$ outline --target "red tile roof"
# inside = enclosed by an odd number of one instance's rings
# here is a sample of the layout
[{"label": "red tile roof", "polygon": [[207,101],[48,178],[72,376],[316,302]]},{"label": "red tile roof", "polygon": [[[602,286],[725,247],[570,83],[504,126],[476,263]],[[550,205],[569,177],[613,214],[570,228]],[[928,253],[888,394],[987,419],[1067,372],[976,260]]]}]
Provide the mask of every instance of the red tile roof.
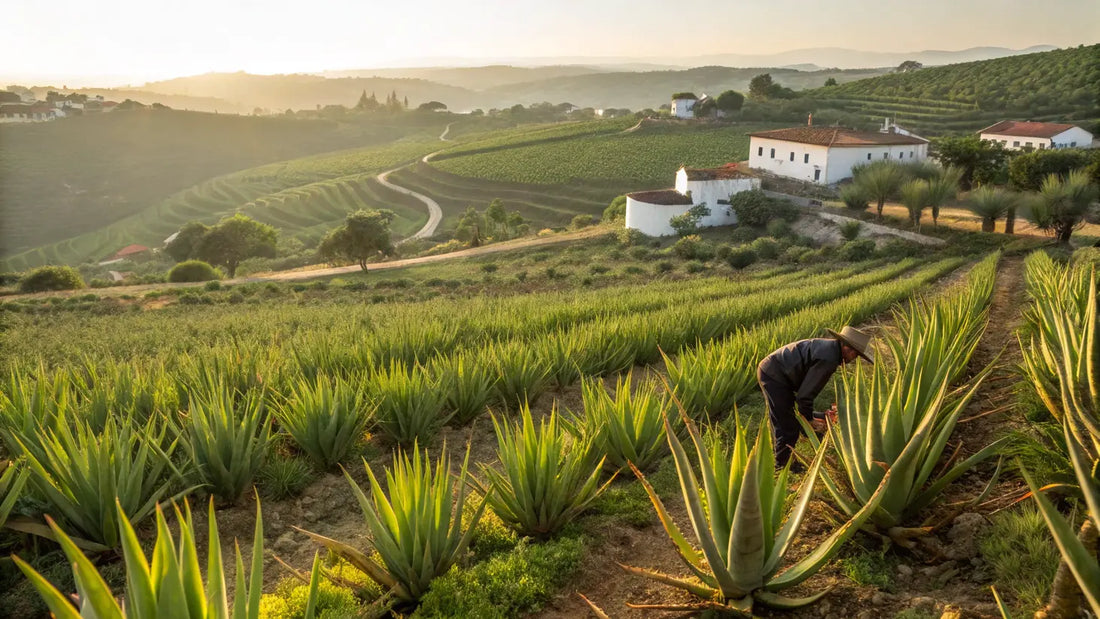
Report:
[{"label": "red tile roof", "polygon": [[664,189],[662,190],[644,191],[627,194],[627,197],[643,203],[659,205],[692,205],[692,199],[685,195],[680,193],[674,189]]},{"label": "red tile roof", "polygon": [[141,245],[132,244],[121,249],[109,259],[119,259],[127,256],[134,255],[150,251],[149,248]]},{"label": "red tile roof", "polygon": [[1069,124],[1006,120],[997,123],[978,132],[980,134],[996,134],[1022,137],[1045,138],[1050,138],[1076,126]]},{"label": "red tile roof", "polygon": [[741,168],[738,163],[729,163],[717,168],[703,169],[690,168],[684,167],[688,180],[694,181],[703,180],[719,180],[749,178],[755,178],[757,175],[748,170]]},{"label": "red tile roof", "polygon": [[750,133],[750,137],[756,137],[831,147],[859,147],[889,145],[911,145],[926,144],[927,140],[914,136],[909,136],[898,133],[869,132],[837,127],[796,127],[792,128]]}]

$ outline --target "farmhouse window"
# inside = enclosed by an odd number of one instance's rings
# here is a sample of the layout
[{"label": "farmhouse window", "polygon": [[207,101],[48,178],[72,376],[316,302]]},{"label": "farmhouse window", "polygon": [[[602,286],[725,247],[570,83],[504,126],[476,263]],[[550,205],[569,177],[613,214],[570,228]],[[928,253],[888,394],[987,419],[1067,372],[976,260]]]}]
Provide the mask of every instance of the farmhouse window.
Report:
[{"label": "farmhouse window", "polygon": [[1077,142],[1075,141],[1074,141],[1070,143],[1070,147],[1075,147],[1077,146]]},{"label": "farmhouse window", "polygon": [[820,180],[821,169],[818,169],[814,171],[814,180],[816,181]]},{"label": "farmhouse window", "polygon": [[770,157],[773,158],[775,157],[775,150],[776,149],[772,148],[770,150]]},{"label": "farmhouse window", "polygon": [[884,152],[883,154],[883,158],[886,159],[890,158],[889,157],[889,152]]},{"label": "farmhouse window", "polygon": [[758,156],[763,156],[763,147],[761,146],[762,147],[758,147]]},{"label": "farmhouse window", "polygon": [[1033,145],[1033,143],[1029,141],[1025,143],[1027,147],[1032,147]]},{"label": "farmhouse window", "polygon": [[868,153],[867,156],[867,160],[871,160],[872,158],[872,153]]},{"label": "farmhouse window", "polygon": [[809,154],[807,153],[808,154],[804,154],[804,163],[808,163],[809,161]]},{"label": "farmhouse window", "polygon": [[794,160],[795,152],[794,154],[793,150],[790,154],[789,159],[792,163]]},{"label": "farmhouse window", "polygon": [[1018,141],[1013,141],[1013,145],[1014,147],[1018,147],[1020,146],[1020,142]]}]

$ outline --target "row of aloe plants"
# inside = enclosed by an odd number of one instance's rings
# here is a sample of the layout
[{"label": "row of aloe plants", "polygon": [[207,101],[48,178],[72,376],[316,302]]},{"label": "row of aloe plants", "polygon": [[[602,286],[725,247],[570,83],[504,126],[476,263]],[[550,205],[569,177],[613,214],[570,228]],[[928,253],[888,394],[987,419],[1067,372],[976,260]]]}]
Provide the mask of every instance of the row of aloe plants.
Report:
[{"label": "row of aloe plants", "polygon": [[[132,514],[135,521],[149,514],[159,500],[188,493],[192,478],[173,455],[180,445],[199,480],[222,500],[231,501],[243,495],[264,455],[272,417],[265,411],[272,407],[285,430],[295,436],[304,451],[329,466],[342,459],[338,451],[349,449],[367,423],[365,416],[375,414],[380,427],[384,427],[384,403],[364,414],[363,393],[340,379],[297,387],[288,394],[270,393],[269,382],[243,358],[187,361],[189,370],[176,400],[187,412],[151,416],[141,421],[131,412],[118,420],[108,419],[95,429],[91,419],[80,417],[91,400],[72,395],[72,391],[43,376],[30,387],[21,384],[5,402],[4,435],[7,450],[27,455],[33,484],[47,496],[52,486],[58,512],[64,515],[63,504],[100,515],[84,523],[78,514],[65,516],[66,524],[88,538],[86,546],[118,546],[119,510],[103,507],[121,488],[129,502],[121,512]],[[647,466],[637,454],[646,454],[652,463],[663,435],[656,428],[653,405],[638,429],[620,414],[618,431],[599,432],[591,414],[566,425],[576,437],[567,439],[553,417],[537,434],[525,405],[519,405],[522,392],[514,389],[515,402],[524,415],[524,424],[510,443],[503,422],[495,423],[502,454],[516,453],[503,474],[487,473],[491,483],[485,489],[499,515],[527,534],[548,534],[593,499],[600,489],[593,484],[605,458]],[[864,305],[890,295],[903,296],[956,264],[944,261],[903,280],[880,285],[859,299],[845,298],[843,306]],[[397,424],[417,416],[402,413],[410,397],[435,392],[431,384],[409,385],[417,371],[407,372],[395,362],[386,372],[396,384],[392,413]],[[576,497],[558,494],[555,510],[535,505],[536,499],[545,501],[546,480],[563,478],[562,471],[572,471],[563,477],[578,480]],[[553,460],[547,454],[562,454],[561,468],[541,477],[527,473]],[[112,450],[129,452],[131,459],[112,463],[107,457]],[[89,454],[78,462],[57,456],[70,450]],[[127,478],[126,471],[150,469],[156,474]],[[583,440],[584,449],[563,449],[565,441]],[[593,403],[599,400],[592,384],[586,385],[586,399]],[[434,405],[412,408],[431,411],[439,424],[439,400]],[[526,349],[520,342],[514,342],[507,360]],[[311,410],[312,419],[295,419],[296,410]],[[631,390],[619,388],[609,408]],[[605,452],[596,463],[589,461],[590,453]],[[617,418],[610,412],[602,418],[607,426]],[[538,518],[524,522],[523,516],[535,513]],[[517,497],[509,507],[506,496]],[[539,447],[552,440],[551,448]],[[419,433],[410,431],[414,442]]]},{"label": "row of aloe plants", "polygon": [[1046,253],[1038,252],[1029,256],[1026,262],[1027,287],[1033,303],[1026,314],[1028,324],[1020,339],[1024,359],[1022,369],[1031,386],[1061,429],[1063,443],[1052,446],[1063,451],[1072,468],[1072,482],[1061,486],[1073,486],[1072,494],[1083,503],[1084,519],[1079,532],[1075,533],[1072,521],[1061,514],[1024,465],[1020,465],[1023,475],[1063,558],[1047,610],[1060,616],[1075,616],[1081,613],[1082,599],[1094,615],[1100,613],[1100,556],[1095,532],[1100,526],[1100,347],[1097,340],[1097,284],[1094,266],[1086,260],[1064,265],[1056,264]]}]

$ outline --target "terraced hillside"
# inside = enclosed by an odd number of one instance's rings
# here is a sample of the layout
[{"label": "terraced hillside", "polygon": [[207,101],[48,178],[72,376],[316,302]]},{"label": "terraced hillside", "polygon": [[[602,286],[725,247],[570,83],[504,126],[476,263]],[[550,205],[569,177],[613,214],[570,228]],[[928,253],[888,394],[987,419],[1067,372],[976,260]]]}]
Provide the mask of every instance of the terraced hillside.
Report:
[{"label": "terraced hillside", "polygon": [[211,189],[199,185],[213,178],[269,163],[343,149],[385,144],[414,134],[434,139],[450,121],[445,115],[431,116],[413,114],[355,118],[340,122],[286,118],[260,118],[159,110],[140,110],[0,128],[0,259],[40,246],[57,243],[143,213],[165,201],[194,203],[199,210],[208,211],[207,201],[233,200],[222,195],[221,182]]},{"label": "terraced hillside", "polygon": [[898,119],[899,123],[928,135],[974,131],[1010,116],[1037,120],[1068,120],[1087,125],[1100,119],[1100,44],[990,60],[926,68],[904,73],[894,73],[805,92],[804,96],[816,99],[823,107],[839,109],[880,121],[885,116]]},{"label": "terraced hillside", "polygon": [[427,218],[415,201],[381,186],[372,178],[378,173],[418,159],[439,146],[434,138],[337,152],[267,165],[211,179],[178,192],[142,211],[104,227],[12,256],[3,261],[3,269],[20,270],[43,264],[74,264],[89,260],[101,260],[121,247],[133,243],[157,247],[184,223],[195,220],[211,223],[238,210],[279,227],[282,233],[306,240],[316,240],[329,228],[337,226],[346,213],[364,207],[393,209],[398,215],[394,230],[400,233],[414,230]]}]

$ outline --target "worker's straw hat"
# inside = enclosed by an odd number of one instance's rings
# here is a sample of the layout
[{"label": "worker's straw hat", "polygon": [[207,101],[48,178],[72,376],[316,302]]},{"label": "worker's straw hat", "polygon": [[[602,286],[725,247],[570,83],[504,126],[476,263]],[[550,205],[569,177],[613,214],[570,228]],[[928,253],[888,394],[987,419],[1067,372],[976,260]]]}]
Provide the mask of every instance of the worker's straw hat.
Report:
[{"label": "worker's straw hat", "polygon": [[871,335],[850,326],[844,326],[839,333],[827,328],[827,332],[833,337],[855,350],[858,354],[869,362],[874,363],[874,353],[870,346]]}]

